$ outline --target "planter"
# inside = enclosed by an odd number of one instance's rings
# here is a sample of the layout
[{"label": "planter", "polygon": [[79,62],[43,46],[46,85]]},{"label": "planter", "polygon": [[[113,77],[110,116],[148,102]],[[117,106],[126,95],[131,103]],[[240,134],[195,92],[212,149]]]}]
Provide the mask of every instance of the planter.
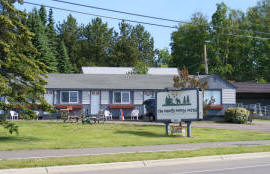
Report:
[{"label": "planter", "polygon": [[136,107],[133,105],[111,105],[107,108],[112,109],[133,109]]}]

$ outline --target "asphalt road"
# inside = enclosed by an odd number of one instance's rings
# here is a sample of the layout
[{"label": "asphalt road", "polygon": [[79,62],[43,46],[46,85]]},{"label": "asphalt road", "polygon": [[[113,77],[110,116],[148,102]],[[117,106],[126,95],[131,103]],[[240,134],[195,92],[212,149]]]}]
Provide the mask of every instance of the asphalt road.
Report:
[{"label": "asphalt road", "polygon": [[270,157],[265,157],[267,158],[252,159],[230,160],[219,161],[209,162],[199,162],[187,164],[173,165],[160,166],[154,167],[128,168],[130,169],[105,170],[93,171],[79,173],[72,173],[75,174],[270,174]]}]

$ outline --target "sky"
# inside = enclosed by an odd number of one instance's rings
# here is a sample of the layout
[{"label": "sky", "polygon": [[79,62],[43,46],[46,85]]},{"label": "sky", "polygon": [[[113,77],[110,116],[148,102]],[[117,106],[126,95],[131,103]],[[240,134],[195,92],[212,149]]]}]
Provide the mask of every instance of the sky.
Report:
[{"label": "sky", "polygon": [[[258,0],[188,0],[63,0],[65,1],[100,7],[105,8],[133,13],[136,13],[145,15],[177,20],[185,21],[189,21],[192,15],[197,12],[201,12],[210,20],[213,13],[215,12],[217,3],[223,2],[233,9],[245,11],[249,8],[257,4]],[[75,6],[52,1],[53,0],[24,0],[25,2],[29,2],[69,9],[100,15],[115,17],[119,18],[159,24],[173,26],[177,26],[179,23],[162,21],[150,19],[128,15],[104,11],[88,8]],[[153,36],[155,43],[155,48],[161,49],[166,48],[170,49],[171,33],[177,29],[170,28],[166,28],[154,26],[144,25],[145,29]],[[96,17],[87,15],[71,13],[77,20],[78,24],[86,24]],[[61,22],[66,19],[66,18],[71,12],[67,12],[58,10],[54,10],[55,23]],[[118,31],[118,25],[120,21],[110,19],[102,18],[104,22],[107,22],[109,27],[113,27],[114,29]],[[25,4],[20,5],[16,3],[16,8],[22,10],[31,11],[34,6],[33,5]],[[135,22],[131,24],[136,25]]]}]

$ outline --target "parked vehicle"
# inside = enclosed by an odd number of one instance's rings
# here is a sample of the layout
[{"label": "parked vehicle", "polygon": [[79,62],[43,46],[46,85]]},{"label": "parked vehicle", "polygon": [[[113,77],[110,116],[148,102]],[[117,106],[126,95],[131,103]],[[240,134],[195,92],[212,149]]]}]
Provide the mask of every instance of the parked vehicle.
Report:
[{"label": "parked vehicle", "polygon": [[145,116],[149,118],[150,121],[155,121],[156,119],[156,100],[154,99],[147,99],[149,100],[145,100],[143,103],[144,106],[145,104],[146,112]]}]

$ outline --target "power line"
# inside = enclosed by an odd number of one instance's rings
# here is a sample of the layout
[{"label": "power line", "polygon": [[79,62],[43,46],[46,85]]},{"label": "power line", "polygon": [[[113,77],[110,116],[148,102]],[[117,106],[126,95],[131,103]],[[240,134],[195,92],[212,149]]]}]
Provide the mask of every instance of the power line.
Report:
[{"label": "power line", "polygon": [[108,16],[100,15],[84,12],[73,10],[63,8],[55,7],[47,5],[43,5],[35,3],[24,1],[25,4],[35,5],[40,6],[42,6],[50,8],[64,11],[77,13],[82,14],[93,16],[105,18],[117,20],[122,21],[126,21],[134,23],[149,25],[155,26],[169,28],[176,29],[179,27],[166,25],[153,23],[139,21],[126,19],[113,17]]},{"label": "power line", "polygon": [[[112,19],[122,21],[126,21],[134,23],[149,25],[154,26],[168,28],[174,29],[178,29],[178,27],[176,26],[172,26],[160,24],[145,22],[140,21],[132,20],[121,18],[112,17],[108,16],[100,15],[84,12],[73,10],[63,8],[55,7],[52,6],[39,4],[30,2],[24,1],[25,4],[35,5],[38,6],[42,6],[54,9],[59,10],[70,12],[81,14],[92,16],[100,17],[103,18]],[[235,34],[223,34],[225,35],[234,36],[245,37],[257,39],[270,39],[270,38],[265,38],[254,36],[237,35]]]},{"label": "power line", "polygon": [[[172,22],[180,23],[184,24],[188,24],[200,26],[207,26],[205,25],[195,24],[193,23],[180,20],[171,19],[158,17],[141,14],[128,12],[124,11],[115,10],[106,8],[103,8],[95,6],[87,5],[79,3],[70,2],[62,0],[50,0],[56,2],[63,3],[71,5],[79,6],[84,7],[95,9],[112,12],[124,14],[141,17],[153,19],[165,21]],[[270,33],[268,32],[255,31],[243,29],[234,29],[227,27],[214,26],[214,27],[223,29],[227,29],[237,31],[251,32],[259,34],[269,34],[270,36]]]},{"label": "power line", "polygon": [[157,17],[151,16],[140,14],[127,12],[123,11],[115,10],[104,8],[93,6],[77,3],[69,2],[61,0],[50,0],[53,1],[67,4],[74,5],[84,7],[96,9],[100,10],[113,12],[118,13],[130,15],[137,16],[141,17],[154,19],[166,21],[181,23],[191,24],[190,22],[186,22],[172,19]]},{"label": "power line", "polygon": [[253,36],[242,35],[234,34],[225,34],[231,36],[241,37],[252,38],[257,39],[270,40],[270,38],[261,37]]}]

